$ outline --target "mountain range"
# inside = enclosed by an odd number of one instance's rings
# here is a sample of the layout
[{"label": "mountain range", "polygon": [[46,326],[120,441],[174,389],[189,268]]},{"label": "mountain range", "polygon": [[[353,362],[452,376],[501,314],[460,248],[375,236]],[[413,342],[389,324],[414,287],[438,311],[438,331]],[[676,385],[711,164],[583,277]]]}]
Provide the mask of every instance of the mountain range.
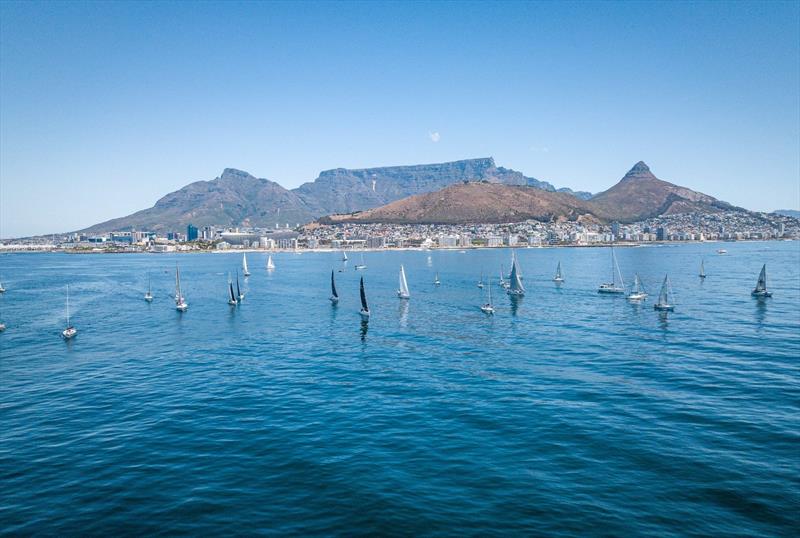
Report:
[{"label": "mountain range", "polygon": [[[132,229],[157,231],[182,230],[190,223],[196,226],[213,225],[229,227],[274,227],[276,223],[294,225],[334,214],[328,221],[375,221],[382,218],[392,222],[422,220],[442,222],[465,222],[466,218],[496,222],[527,219],[577,218],[583,215],[601,221],[629,222],[663,214],[694,212],[711,212],[735,208],[710,196],[656,178],[644,162],[639,162],[613,187],[597,195],[565,188],[557,189],[551,184],[496,165],[494,159],[490,157],[434,164],[356,169],[339,168],[322,172],[315,180],[290,190],[271,180],[255,177],[246,172],[228,168],[214,180],[194,182],[161,198],[153,207],[119,218],[97,224],[81,231],[89,233]],[[449,204],[436,203],[436,197],[423,195],[439,192]],[[482,185],[459,188],[452,187],[471,183]]]}]

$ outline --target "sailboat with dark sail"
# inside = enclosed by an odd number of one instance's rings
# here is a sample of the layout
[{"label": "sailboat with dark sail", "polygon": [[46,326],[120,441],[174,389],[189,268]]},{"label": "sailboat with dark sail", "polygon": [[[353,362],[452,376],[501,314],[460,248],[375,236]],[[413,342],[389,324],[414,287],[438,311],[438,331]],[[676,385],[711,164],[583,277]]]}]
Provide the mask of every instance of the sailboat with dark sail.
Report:
[{"label": "sailboat with dark sail", "polygon": [[243,292],[241,291],[240,287],[238,271],[237,269],[236,284],[236,295],[238,299],[238,301],[240,304],[243,300],[245,296]]},{"label": "sailboat with dark sail", "polygon": [[238,303],[236,296],[234,292],[232,280],[229,272],[228,277],[228,287],[229,295],[228,304],[232,306],[236,306]]},{"label": "sailboat with dark sail", "polygon": [[329,299],[331,303],[336,304],[339,300],[339,296],[336,288],[334,275],[334,271],[331,269],[331,276],[330,280],[331,290],[331,295]]},{"label": "sailboat with dark sail", "polygon": [[675,307],[672,297],[672,293],[671,286],[668,275],[665,275],[659,295],[658,301],[654,306],[654,310],[665,311],[673,311]]},{"label": "sailboat with dark sail", "polygon": [[363,320],[368,320],[370,316],[370,312],[367,301],[365,292],[364,283],[363,277],[361,277],[360,282],[360,293],[361,307],[360,314]]},{"label": "sailboat with dark sail", "polygon": [[704,266],[704,260],[701,260],[699,276],[701,279],[705,279],[707,275],[706,274]]},{"label": "sailboat with dark sail", "polygon": [[763,298],[772,297],[772,292],[767,291],[766,263],[764,264],[760,272],[756,286],[751,293],[752,297]]}]

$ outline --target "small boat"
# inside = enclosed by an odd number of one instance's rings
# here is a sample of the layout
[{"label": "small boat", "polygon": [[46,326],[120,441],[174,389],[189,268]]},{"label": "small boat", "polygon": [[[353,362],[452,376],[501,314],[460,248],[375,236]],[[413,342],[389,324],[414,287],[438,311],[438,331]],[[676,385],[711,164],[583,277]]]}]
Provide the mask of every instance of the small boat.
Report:
[{"label": "small boat", "polygon": [[635,275],[633,290],[626,298],[630,301],[641,301],[646,299],[648,295],[644,290],[639,277],[638,272]]},{"label": "small boat", "polygon": [[501,265],[500,277],[499,282],[500,286],[504,289],[508,289],[509,286],[504,277],[504,268],[502,264]]},{"label": "small boat", "polygon": [[6,329],[6,325],[4,323],[0,322],[0,332],[2,332]]},{"label": "small boat", "polygon": [[441,284],[441,280],[440,282],[438,271],[437,271],[435,275],[434,284],[435,286],[439,286]]},{"label": "small boat", "polygon": [[657,303],[653,305],[655,310],[664,311],[673,311],[675,307],[674,302],[671,298],[672,294],[671,287],[668,275],[665,275],[665,278],[663,282]]},{"label": "small boat", "polygon": [[148,288],[144,296],[144,300],[147,302],[152,302],[153,300],[153,296],[151,290],[151,282],[150,275],[148,272]]},{"label": "small boat", "polygon": [[228,289],[229,293],[228,304],[232,306],[236,306],[238,303],[235,293],[234,293],[232,280],[229,272],[228,277]]},{"label": "small boat", "polygon": [[238,301],[240,304],[243,300],[245,296],[241,291],[239,281],[238,272],[237,270],[236,283],[236,296],[238,297]]},{"label": "small boat", "polygon": [[176,309],[180,312],[184,312],[188,309],[188,305],[185,300],[181,289],[179,268],[176,263],[176,299],[175,301],[176,305]]},{"label": "small boat", "polygon": [[705,279],[706,277],[706,275],[704,267],[704,260],[701,260],[699,276],[701,279]]},{"label": "small boat", "polygon": [[246,256],[246,253],[243,253],[242,268],[244,277],[249,277],[250,275],[248,268]]},{"label": "small boat", "polygon": [[345,251],[342,251],[342,256],[341,261],[343,262],[347,262],[348,260],[348,258]]},{"label": "small boat", "polygon": [[70,323],[69,297],[69,285],[67,285],[66,306],[66,327],[61,334],[64,339],[68,340],[76,336],[77,332],[76,328]]},{"label": "small boat", "polygon": [[512,254],[512,266],[509,285],[506,291],[510,296],[523,296],[525,292],[520,276],[520,272],[516,256]]},{"label": "small boat", "polygon": [[275,265],[270,254],[268,257],[266,264],[266,269],[269,270],[273,270],[275,269]]},{"label": "small boat", "polygon": [[397,291],[398,298],[403,299],[409,299],[410,297],[409,289],[408,287],[403,265],[401,264],[400,268],[399,277],[399,287]]},{"label": "small boat", "polygon": [[481,311],[488,315],[493,315],[495,311],[492,303],[491,284],[489,284],[489,298],[487,303],[483,304],[480,308]]},{"label": "small boat", "polygon": [[483,277],[484,278],[483,272],[481,272],[480,279],[477,284],[477,286],[479,289],[483,289],[484,287]]},{"label": "small boat", "polygon": [[625,294],[625,289],[624,282],[619,268],[613,246],[611,247],[612,259],[612,278],[610,283],[604,283],[599,286],[598,293],[607,294]]},{"label": "small boat", "polygon": [[335,285],[334,272],[332,269],[331,274],[331,282],[330,280],[331,288],[331,295],[329,299],[331,303],[335,304],[338,303],[339,299],[338,293]]},{"label": "small boat", "polygon": [[367,303],[364,285],[363,277],[361,277],[360,282],[360,293],[361,307],[360,314],[363,320],[368,320],[370,316],[370,311]]},{"label": "small boat", "polygon": [[756,286],[750,294],[754,297],[763,298],[772,297],[772,292],[767,291],[766,282],[766,264],[764,264],[760,272]]},{"label": "small boat", "polygon": [[727,254],[728,251],[725,249],[718,249],[716,254],[723,255]]},{"label": "small boat", "polygon": [[564,280],[561,269],[561,265],[560,260],[557,265],[557,268],[556,273],[553,279],[554,282],[558,283],[562,283],[565,281]]},{"label": "small boat", "polygon": [[357,270],[362,270],[367,268],[367,265],[365,264],[363,254],[361,256],[361,263],[356,265],[355,265],[354,269]]},{"label": "small boat", "polygon": [[3,286],[1,281],[0,284],[0,293],[4,293],[6,290]]}]

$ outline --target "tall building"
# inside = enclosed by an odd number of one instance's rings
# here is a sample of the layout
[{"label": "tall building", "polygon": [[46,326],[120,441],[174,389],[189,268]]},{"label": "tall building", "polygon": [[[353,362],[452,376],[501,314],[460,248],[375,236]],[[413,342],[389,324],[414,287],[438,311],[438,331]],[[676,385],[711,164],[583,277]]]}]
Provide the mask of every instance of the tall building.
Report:
[{"label": "tall building", "polygon": [[198,228],[194,226],[190,223],[187,227],[187,241],[196,241],[198,238]]}]

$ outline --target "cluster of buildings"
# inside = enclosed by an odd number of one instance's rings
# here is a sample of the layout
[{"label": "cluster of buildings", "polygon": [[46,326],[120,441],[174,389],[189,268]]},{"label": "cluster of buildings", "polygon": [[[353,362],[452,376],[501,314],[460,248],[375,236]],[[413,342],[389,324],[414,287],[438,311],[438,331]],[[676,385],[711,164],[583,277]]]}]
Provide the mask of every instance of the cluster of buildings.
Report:
[{"label": "cluster of buildings", "polygon": [[112,231],[101,234],[72,234],[39,238],[0,245],[0,249],[57,250],[100,252],[163,252],[205,250],[251,249],[276,250],[321,249],[446,248],[541,246],[585,246],[615,243],[643,243],[660,241],[684,241],[800,239],[800,219],[774,214],[728,211],[703,215],[685,214],[663,216],[629,224],[613,223],[605,225],[565,221],[541,222],[532,220],[518,223],[492,224],[411,225],[407,224],[360,224],[346,223],[327,225],[313,223],[293,229],[231,228],[212,226],[197,227],[190,224],[185,230],[158,233],[150,231]]}]

